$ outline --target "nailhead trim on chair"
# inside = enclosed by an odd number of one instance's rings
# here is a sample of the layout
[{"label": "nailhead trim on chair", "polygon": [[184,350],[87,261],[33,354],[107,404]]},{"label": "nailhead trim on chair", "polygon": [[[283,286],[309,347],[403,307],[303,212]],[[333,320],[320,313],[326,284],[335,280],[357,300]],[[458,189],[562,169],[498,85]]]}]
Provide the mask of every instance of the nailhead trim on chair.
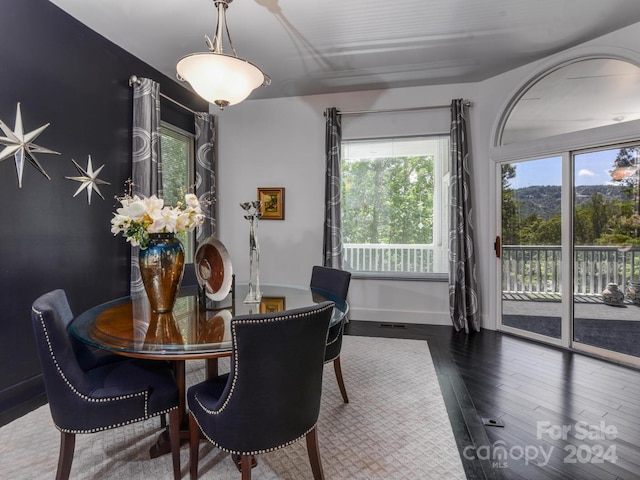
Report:
[{"label": "nailhead trim on chair", "polygon": [[[335,339],[330,342],[327,343],[327,346],[329,346],[336,342],[340,336],[341,335],[343,334],[344,326],[344,318],[341,322],[340,331],[338,335],[336,335]],[[338,354],[332,358],[328,359],[325,359],[324,364],[331,362],[340,356],[340,352],[338,352]]]},{"label": "nailhead trim on chair", "polygon": [[56,425],[55,425],[58,430],[65,433],[83,434],[86,433],[94,433],[124,426],[134,423],[146,420],[153,417],[164,414],[176,409],[178,407],[173,407],[175,408],[168,409],[154,413],[150,415],[141,417],[112,425],[85,430],[76,430],[64,429]]},{"label": "nailhead trim on chair", "polygon": [[[317,311],[300,314],[293,314],[266,319],[248,319],[232,322],[233,349],[234,365],[234,375],[229,393],[226,400],[220,408],[216,410],[212,410],[205,408],[198,399],[196,394],[195,399],[203,410],[209,414],[216,415],[222,412],[226,407],[232,397],[237,379],[238,371],[238,355],[237,348],[236,325],[241,324],[255,324],[272,323],[294,318],[303,318],[319,312]],[[248,452],[240,452],[224,448],[208,436],[201,427],[196,416],[192,415],[198,424],[200,430],[207,439],[207,440],[218,448],[229,453],[241,455],[256,455],[270,452],[283,448],[296,442],[305,436],[316,427],[317,423],[303,434],[295,439],[274,447],[267,449]],[[329,309],[333,309],[334,305],[329,305],[319,311],[323,312]]]},{"label": "nailhead trim on chair", "polygon": [[232,454],[241,455],[257,455],[271,452],[288,446],[298,441],[303,438],[312,430],[317,426],[317,422],[308,430],[306,432],[295,439],[284,443],[280,445],[266,449],[257,450],[246,452],[233,450],[225,448],[220,445],[206,434],[201,427],[196,416],[192,415],[199,427],[200,431],[210,443],[221,450]]},{"label": "nailhead trim on chair", "polygon": [[42,325],[49,350],[52,359],[60,376],[72,392],[84,400],[89,402],[102,403],[133,398],[140,396],[144,396],[144,415],[136,419],[130,420],[112,425],[85,430],[75,430],[65,429],[55,425],[58,430],[67,433],[93,433],[126,425],[147,419],[174,410],[177,406],[160,412],[155,412],[150,415],[148,411],[148,391],[145,390],[140,392],[113,397],[97,398],[93,398],[83,394],[76,389],[69,381],[59,365],[52,348],[48,332],[44,321],[42,312],[32,307],[32,309],[38,316]]}]

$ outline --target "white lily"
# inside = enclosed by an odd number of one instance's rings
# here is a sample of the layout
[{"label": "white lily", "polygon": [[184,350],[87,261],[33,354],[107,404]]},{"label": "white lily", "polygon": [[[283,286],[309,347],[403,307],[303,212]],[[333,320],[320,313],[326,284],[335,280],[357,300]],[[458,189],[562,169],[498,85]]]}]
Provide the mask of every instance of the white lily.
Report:
[{"label": "white lily", "polygon": [[183,202],[179,202],[178,206],[164,206],[164,200],[154,195],[150,197],[141,198],[137,195],[133,197],[127,196],[120,199],[121,207],[117,208],[111,221],[111,232],[115,235],[122,233],[131,244],[145,249],[150,233],[181,233],[192,230],[203,223],[205,218],[196,195],[192,194],[186,194]]}]

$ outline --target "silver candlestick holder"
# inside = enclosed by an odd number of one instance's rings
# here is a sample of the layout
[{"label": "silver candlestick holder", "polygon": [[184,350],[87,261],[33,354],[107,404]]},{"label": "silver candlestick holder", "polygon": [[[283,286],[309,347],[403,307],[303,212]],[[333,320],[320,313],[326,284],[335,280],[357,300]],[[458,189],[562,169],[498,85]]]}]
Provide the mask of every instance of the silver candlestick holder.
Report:
[{"label": "silver candlestick holder", "polygon": [[240,204],[245,212],[244,218],[249,221],[249,291],[242,303],[248,304],[260,302],[262,295],[260,290],[259,275],[259,262],[260,254],[259,245],[256,232],[259,220],[262,215],[261,210],[261,201],[253,201],[251,202],[244,202]]}]

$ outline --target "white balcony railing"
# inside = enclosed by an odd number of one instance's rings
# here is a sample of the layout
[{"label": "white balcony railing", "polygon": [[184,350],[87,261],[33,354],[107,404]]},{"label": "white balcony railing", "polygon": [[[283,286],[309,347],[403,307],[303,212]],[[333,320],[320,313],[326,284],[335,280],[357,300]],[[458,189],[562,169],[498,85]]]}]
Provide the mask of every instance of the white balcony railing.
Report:
[{"label": "white balcony railing", "polygon": [[[559,246],[522,246],[502,245],[502,284],[504,293],[561,293],[561,250]],[[574,250],[574,294],[583,295],[598,295],[603,291],[608,283],[616,283],[624,292],[630,280],[640,280],[640,248],[625,248],[601,246],[576,246]]]},{"label": "white balcony railing", "polygon": [[[430,244],[345,244],[345,261],[351,271],[383,272],[446,273],[448,269],[447,251]],[[502,284],[504,293],[546,293],[557,294],[561,293],[561,246],[524,246],[502,245]],[[599,295],[605,288],[608,283],[616,283],[624,292],[630,280],[640,280],[640,247],[626,248],[599,246],[579,246],[574,248],[574,294],[585,295]]]},{"label": "white balcony railing", "polygon": [[436,273],[447,273],[447,252],[431,244],[344,244],[345,256],[345,263],[351,271],[384,272]]}]

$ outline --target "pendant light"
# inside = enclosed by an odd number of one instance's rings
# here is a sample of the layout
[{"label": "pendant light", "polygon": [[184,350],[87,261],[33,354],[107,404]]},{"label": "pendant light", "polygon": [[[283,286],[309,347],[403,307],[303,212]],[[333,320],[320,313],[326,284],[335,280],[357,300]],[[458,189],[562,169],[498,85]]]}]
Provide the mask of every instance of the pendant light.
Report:
[{"label": "pendant light", "polygon": [[[185,81],[189,83],[196,93],[209,102],[215,104],[222,109],[227,106],[239,103],[248,97],[254,89],[260,86],[268,86],[272,80],[255,65],[239,57],[232,44],[226,20],[226,10],[231,0],[213,0],[217,10],[217,21],[214,39],[212,41],[206,34],[205,37],[209,52],[203,52],[190,54],[182,58],[177,64],[177,78],[181,81]],[[233,55],[225,54],[223,50],[223,41],[224,31]]]}]

